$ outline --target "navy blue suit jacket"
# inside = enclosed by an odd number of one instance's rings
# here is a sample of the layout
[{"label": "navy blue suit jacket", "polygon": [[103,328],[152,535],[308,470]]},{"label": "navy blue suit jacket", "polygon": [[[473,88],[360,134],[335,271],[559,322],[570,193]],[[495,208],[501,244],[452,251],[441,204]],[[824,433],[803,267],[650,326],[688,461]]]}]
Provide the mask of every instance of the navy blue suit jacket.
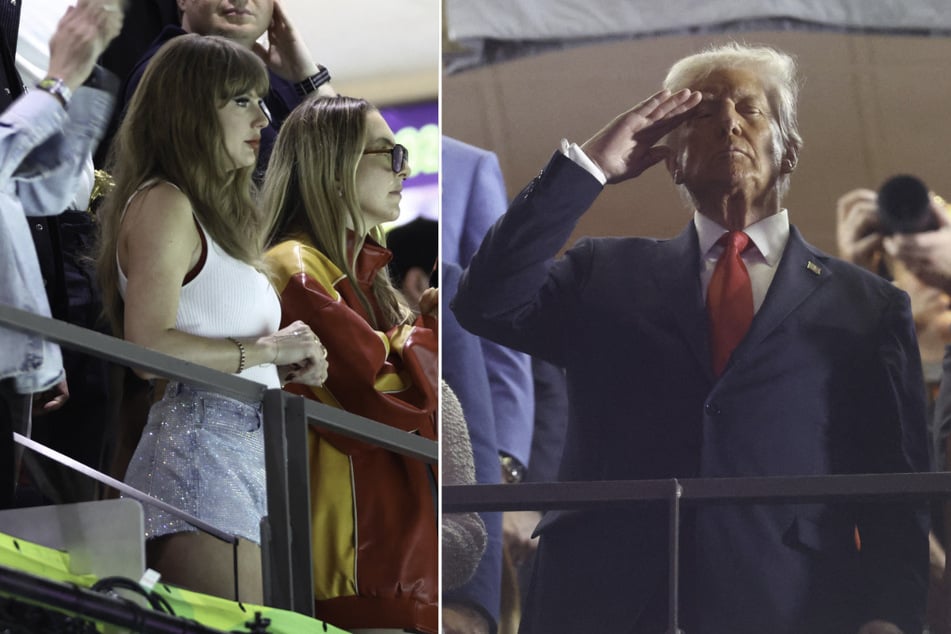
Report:
[{"label": "navy blue suit jacket", "polygon": [[[585,239],[557,260],[553,259],[602,188],[596,179],[558,153],[544,171],[515,200],[506,215],[492,228],[466,272],[452,307],[466,329],[566,367],[571,415],[559,477],[563,481],[927,471],[928,461],[923,380],[907,296],[879,278],[815,250],[793,229],[766,299],[721,377],[711,371],[707,321],[699,278],[699,249],[693,224],[671,241],[636,238]],[[926,510],[912,505],[840,503],[786,505],[700,505],[686,516],[683,538],[681,622],[689,634],[848,633],[871,619],[891,620],[908,632],[921,632],[926,589],[928,520]],[[643,506],[606,511],[548,513],[540,526],[541,541],[521,631],[661,632],[665,627],[667,510]],[[855,528],[861,536],[861,550],[856,549]]]}]

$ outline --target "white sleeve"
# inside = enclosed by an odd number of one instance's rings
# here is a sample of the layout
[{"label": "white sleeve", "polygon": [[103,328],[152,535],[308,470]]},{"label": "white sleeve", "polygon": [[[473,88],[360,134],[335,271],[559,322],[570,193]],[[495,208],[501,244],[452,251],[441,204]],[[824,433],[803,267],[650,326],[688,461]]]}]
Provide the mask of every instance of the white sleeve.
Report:
[{"label": "white sleeve", "polygon": [[606,177],[600,167],[592,161],[576,143],[570,143],[564,137],[561,141],[560,148],[562,154],[587,171],[598,180],[602,186],[606,184]]}]

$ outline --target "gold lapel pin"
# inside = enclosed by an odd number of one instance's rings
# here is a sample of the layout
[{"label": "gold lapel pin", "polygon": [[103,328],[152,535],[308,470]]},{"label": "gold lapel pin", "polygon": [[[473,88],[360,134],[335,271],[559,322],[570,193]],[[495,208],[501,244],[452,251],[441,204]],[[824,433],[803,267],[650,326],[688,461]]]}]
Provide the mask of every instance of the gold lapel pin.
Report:
[{"label": "gold lapel pin", "polygon": [[821,274],[821,267],[814,262],[814,261],[809,260],[806,265],[807,270],[808,270],[817,276]]}]

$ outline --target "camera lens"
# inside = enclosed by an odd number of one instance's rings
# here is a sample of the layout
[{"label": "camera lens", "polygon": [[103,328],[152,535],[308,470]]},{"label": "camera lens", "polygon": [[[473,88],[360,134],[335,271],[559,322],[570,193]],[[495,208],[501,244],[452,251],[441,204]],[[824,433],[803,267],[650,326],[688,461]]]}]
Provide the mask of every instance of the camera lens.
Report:
[{"label": "camera lens", "polygon": [[938,227],[936,219],[930,208],[930,195],[927,187],[920,179],[909,175],[898,175],[887,180],[878,191],[878,208],[884,233],[915,233],[936,230]]}]

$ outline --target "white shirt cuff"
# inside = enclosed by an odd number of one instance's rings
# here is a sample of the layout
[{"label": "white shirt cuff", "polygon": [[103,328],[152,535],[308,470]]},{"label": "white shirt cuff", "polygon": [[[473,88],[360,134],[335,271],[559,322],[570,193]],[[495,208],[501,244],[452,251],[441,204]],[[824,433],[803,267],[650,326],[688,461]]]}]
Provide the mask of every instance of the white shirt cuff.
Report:
[{"label": "white shirt cuff", "polygon": [[560,150],[562,154],[587,171],[595,178],[597,179],[602,186],[606,184],[606,177],[598,165],[588,157],[580,147],[575,143],[569,143],[568,139],[562,138],[560,144]]}]

